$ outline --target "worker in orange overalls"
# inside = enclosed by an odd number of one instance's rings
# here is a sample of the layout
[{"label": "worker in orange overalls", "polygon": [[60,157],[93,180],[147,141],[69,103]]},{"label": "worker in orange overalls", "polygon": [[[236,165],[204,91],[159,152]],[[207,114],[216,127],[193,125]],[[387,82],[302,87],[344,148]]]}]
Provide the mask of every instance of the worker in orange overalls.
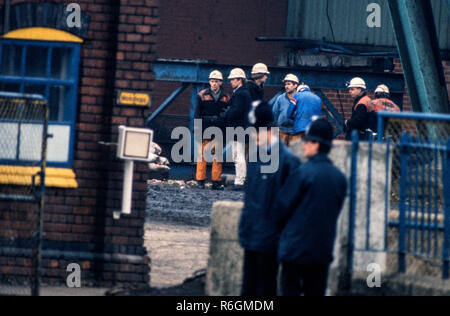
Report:
[{"label": "worker in orange overalls", "polygon": [[[197,105],[194,118],[202,120],[202,135],[205,130],[210,127],[217,127],[223,130],[225,127],[225,120],[223,115],[228,107],[229,98],[222,88],[223,80],[223,76],[221,72],[215,69],[209,76],[209,80],[210,88],[200,91],[197,97]],[[204,189],[206,179],[207,163],[205,159],[205,153],[209,151],[213,154],[217,145],[217,141],[213,139],[203,139],[202,144],[200,144],[199,157],[197,164],[196,177],[200,189]],[[214,159],[212,167],[212,175],[211,179],[213,183],[212,190],[223,190],[224,188],[222,184],[222,163]]]}]

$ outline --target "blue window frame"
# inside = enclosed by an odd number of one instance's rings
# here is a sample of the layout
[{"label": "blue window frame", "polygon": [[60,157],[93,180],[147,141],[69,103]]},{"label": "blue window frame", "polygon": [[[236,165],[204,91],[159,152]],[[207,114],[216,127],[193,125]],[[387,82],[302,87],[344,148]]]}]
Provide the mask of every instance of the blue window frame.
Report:
[{"label": "blue window frame", "polygon": [[48,144],[48,165],[52,167],[71,168],[73,163],[73,158],[75,134],[75,127],[77,108],[78,83],[80,56],[80,44],[67,42],[34,41],[6,39],[0,39],[0,91],[42,95],[48,102],[50,111],[49,134],[53,135]]}]

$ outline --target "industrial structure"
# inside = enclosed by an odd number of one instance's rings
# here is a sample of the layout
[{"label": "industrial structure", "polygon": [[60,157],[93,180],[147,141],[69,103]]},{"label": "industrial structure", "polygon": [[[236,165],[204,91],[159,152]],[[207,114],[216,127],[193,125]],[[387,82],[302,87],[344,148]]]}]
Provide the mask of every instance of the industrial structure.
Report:
[{"label": "industrial structure", "polygon": [[[395,101],[406,111],[449,113],[450,69],[450,2],[446,0],[257,0],[252,1],[228,0],[79,0],[79,26],[69,26],[78,8],[68,7],[73,1],[38,1],[0,0],[0,92],[42,95],[47,101],[50,109],[46,188],[43,224],[42,279],[47,283],[65,283],[67,265],[75,261],[81,264],[84,282],[111,285],[127,283],[149,284],[150,261],[143,245],[148,169],[144,162],[135,166],[132,212],[118,220],[113,218],[114,212],[120,209],[123,163],[115,157],[115,145],[120,125],[153,128],[155,141],[163,147],[163,155],[169,156],[175,140],[171,140],[171,131],[178,126],[192,127],[196,94],[207,84],[209,72],[217,68],[227,75],[233,67],[240,66],[247,72],[255,62],[266,62],[271,72],[265,93],[269,100],[282,91],[282,80],[287,73],[295,73],[323,99],[323,114],[334,124],[338,138],[343,131],[343,123],[351,116],[352,102],[346,91],[345,82],[356,76],[364,77],[371,92],[382,82],[390,87]],[[29,205],[0,199],[0,282],[26,282],[33,271],[31,256],[35,241],[30,231],[36,220]],[[34,171],[20,162],[2,159],[0,143],[0,187],[31,186]],[[12,166],[20,174],[19,178],[7,177]]]}]

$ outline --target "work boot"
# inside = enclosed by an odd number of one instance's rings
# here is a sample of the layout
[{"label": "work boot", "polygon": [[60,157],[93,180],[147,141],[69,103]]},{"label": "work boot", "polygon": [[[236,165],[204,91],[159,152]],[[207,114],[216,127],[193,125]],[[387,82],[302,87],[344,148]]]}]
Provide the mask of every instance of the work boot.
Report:
[{"label": "work boot", "polygon": [[212,186],[212,190],[215,190],[220,191],[224,190],[224,186],[220,183],[222,182],[214,181]]},{"label": "work boot", "polygon": [[198,185],[198,189],[205,189],[205,180],[200,180],[202,181],[197,181]]},{"label": "work boot", "polygon": [[245,191],[245,185],[239,185],[235,184],[231,189],[233,191]]}]

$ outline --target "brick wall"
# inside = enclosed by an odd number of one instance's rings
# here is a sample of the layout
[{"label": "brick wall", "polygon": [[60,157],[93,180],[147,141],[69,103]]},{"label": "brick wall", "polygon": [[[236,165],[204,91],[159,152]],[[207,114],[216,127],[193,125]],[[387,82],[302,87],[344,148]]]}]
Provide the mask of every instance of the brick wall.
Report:
[{"label": "brick wall", "polygon": [[[132,214],[113,221],[113,212],[121,209],[123,163],[115,157],[115,147],[103,146],[98,142],[117,142],[118,125],[142,127],[149,111],[143,108],[116,106],[114,98],[117,89],[140,91],[152,93],[153,89],[151,66],[155,56],[156,32],[159,20],[159,0],[80,0],[81,10],[90,17],[89,29],[82,47],[79,87],[75,153],[73,168],[80,188],[72,190],[47,188],[45,223],[44,278],[47,283],[65,283],[67,264],[74,262],[81,264],[83,281],[87,284],[149,283],[149,260],[143,244],[148,170],[146,163],[135,164]],[[22,239],[30,235],[25,232],[32,226],[35,219],[29,209],[22,205],[11,206],[0,202],[0,239],[5,240],[19,252]],[[31,261],[24,256],[0,257],[0,272],[3,277],[18,277],[29,272]],[[60,0],[55,2],[66,4],[73,2]],[[3,230],[9,226],[10,230]]]},{"label": "brick wall", "polygon": [[[206,60],[220,64],[247,65],[252,65],[258,62],[263,62],[270,66],[277,65],[279,52],[283,50],[284,44],[279,42],[255,42],[255,37],[259,36],[276,37],[285,36],[287,4],[288,0],[257,0],[247,1],[231,0],[227,1],[215,0],[206,1],[198,0],[165,0],[160,3],[160,26],[157,41],[157,57],[161,58]],[[188,89],[168,108],[161,115],[180,115],[189,116],[190,106],[190,90]],[[155,83],[153,111],[177,88],[179,84],[160,82]],[[267,89],[266,94],[269,98],[277,93],[277,89]],[[223,86],[231,94],[231,89],[227,81]],[[168,155],[167,151],[163,154]]]}]

